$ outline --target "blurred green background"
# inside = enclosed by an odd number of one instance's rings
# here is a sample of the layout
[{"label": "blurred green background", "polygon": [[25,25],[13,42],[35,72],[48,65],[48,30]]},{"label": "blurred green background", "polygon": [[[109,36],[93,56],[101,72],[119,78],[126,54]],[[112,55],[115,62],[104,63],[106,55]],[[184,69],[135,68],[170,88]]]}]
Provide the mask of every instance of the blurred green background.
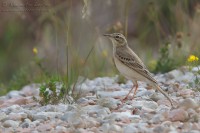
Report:
[{"label": "blurred green background", "polygon": [[[99,76],[112,76],[118,74],[112,61],[112,46],[110,41],[101,35],[105,33],[120,32],[126,35],[130,47],[139,55],[151,72],[157,73],[169,71],[180,66],[186,65],[187,57],[192,53],[200,58],[200,4],[199,0],[120,0],[58,0],[32,1],[15,0],[7,1],[0,0],[0,83],[0,94],[2,95],[10,90],[19,89],[23,86],[30,83],[41,83],[53,75],[66,78],[71,80],[76,78],[79,74],[90,79]],[[32,52],[35,47],[38,52]]]}]

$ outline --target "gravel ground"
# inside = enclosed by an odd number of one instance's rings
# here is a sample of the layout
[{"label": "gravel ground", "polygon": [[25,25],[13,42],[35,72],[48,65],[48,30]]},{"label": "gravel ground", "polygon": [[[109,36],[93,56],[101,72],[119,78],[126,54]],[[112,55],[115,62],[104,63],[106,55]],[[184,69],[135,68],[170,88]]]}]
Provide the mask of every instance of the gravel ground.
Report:
[{"label": "gravel ground", "polygon": [[[200,92],[196,91],[188,85],[194,80],[195,76],[185,68],[180,68],[182,69],[172,71],[165,74],[159,74],[155,76],[163,90],[167,92],[172,99],[177,108],[172,109],[168,100],[160,93],[156,91],[145,83],[139,82],[139,88],[136,97],[132,100],[127,100],[119,109],[115,109],[121,104],[121,100],[128,93],[132,86],[132,82],[128,81],[124,84],[117,84],[118,76],[112,77],[101,77],[91,80],[87,79],[84,83],[76,86],[76,92],[81,92],[81,96],[77,101],[72,104],[65,104],[61,103],[57,105],[50,105],[42,106],[33,100],[32,96],[39,97],[39,85],[33,84],[26,86],[19,91],[10,91],[7,95],[0,97],[0,132],[7,133],[17,132],[24,133],[72,133],[113,133],[117,132],[122,133],[172,133],[181,132],[200,133]],[[193,71],[198,70],[195,67]]]}]

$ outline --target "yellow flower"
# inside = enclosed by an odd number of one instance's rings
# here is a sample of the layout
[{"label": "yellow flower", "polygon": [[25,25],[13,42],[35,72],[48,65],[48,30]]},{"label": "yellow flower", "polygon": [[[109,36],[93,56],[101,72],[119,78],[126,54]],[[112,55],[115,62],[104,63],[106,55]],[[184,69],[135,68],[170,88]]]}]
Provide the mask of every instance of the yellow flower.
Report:
[{"label": "yellow flower", "polygon": [[105,50],[103,50],[102,53],[103,57],[107,57],[108,56],[108,52]]},{"label": "yellow flower", "polygon": [[192,62],[197,61],[200,59],[198,57],[194,55],[190,55],[187,60],[188,62]]},{"label": "yellow flower", "polygon": [[38,53],[37,47],[36,49],[35,46],[32,50],[35,55]]}]

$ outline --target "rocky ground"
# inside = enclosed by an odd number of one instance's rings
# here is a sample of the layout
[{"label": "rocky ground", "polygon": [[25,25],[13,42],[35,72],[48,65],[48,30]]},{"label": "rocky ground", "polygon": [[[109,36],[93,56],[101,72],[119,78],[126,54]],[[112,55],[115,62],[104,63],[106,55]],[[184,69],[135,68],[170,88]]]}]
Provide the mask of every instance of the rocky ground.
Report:
[{"label": "rocky ground", "polygon": [[[17,132],[24,133],[37,133],[41,132],[43,133],[47,132],[54,133],[103,133],[116,133],[114,132],[125,133],[165,133],[169,132],[172,133],[181,132],[200,133],[200,93],[189,86],[190,82],[194,81],[194,74],[186,69],[182,68],[179,70],[174,70],[168,73],[156,75],[155,76],[161,86],[170,96],[173,99],[174,103],[177,107],[176,109],[171,109],[170,103],[163,95],[144,83],[140,82],[138,91],[134,100],[129,100],[116,111],[116,107],[121,104],[120,99],[124,97],[128,93],[132,86],[132,82],[128,81],[124,84],[118,84],[117,81],[118,77],[107,77],[97,78],[93,80],[87,80],[76,87],[76,91],[81,92],[81,96],[74,104],[63,104],[42,106],[33,100],[33,96],[38,97],[39,92],[38,88],[39,86],[34,84],[26,86],[21,91],[11,91],[5,96],[0,97],[0,132],[7,133]],[[193,71],[198,70],[195,67]]]}]

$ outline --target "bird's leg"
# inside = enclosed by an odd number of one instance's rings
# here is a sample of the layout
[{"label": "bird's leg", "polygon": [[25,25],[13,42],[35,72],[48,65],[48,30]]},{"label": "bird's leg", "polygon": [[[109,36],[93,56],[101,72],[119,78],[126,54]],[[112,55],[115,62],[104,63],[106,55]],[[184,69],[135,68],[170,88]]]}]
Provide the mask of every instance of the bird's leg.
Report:
[{"label": "bird's leg", "polygon": [[[131,93],[135,86],[134,82],[132,88],[133,89],[131,89],[124,99],[121,100],[122,104],[121,104],[114,110],[117,110],[122,107],[122,106],[126,100],[127,100],[130,93]],[[135,87],[134,96],[137,90],[138,86],[137,82],[135,82],[136,84],[136,89]]]},{"label": "bird's leg", "polygon": [[121,100],[122,104],[121,104],[114,110],[117,110],[122,107],[122,106],[126,100],[127,100],[129,95],[133,89],[135,85],[133,84],[132,88],[126,96],[126,97]]},{"label": "bird's leg", "polygon": [[123,100],[122,99],[123,102],[127,100],[129,95],[132,91],[134,89],[135,85],[133,84],[132,88]]},{"label": "bird's leg", "polygon": [[137,81],[135,86],[137,86],[135,88],[133,97],[130,99],[133,100],[136,94],[138,88],[138,84]]}]

